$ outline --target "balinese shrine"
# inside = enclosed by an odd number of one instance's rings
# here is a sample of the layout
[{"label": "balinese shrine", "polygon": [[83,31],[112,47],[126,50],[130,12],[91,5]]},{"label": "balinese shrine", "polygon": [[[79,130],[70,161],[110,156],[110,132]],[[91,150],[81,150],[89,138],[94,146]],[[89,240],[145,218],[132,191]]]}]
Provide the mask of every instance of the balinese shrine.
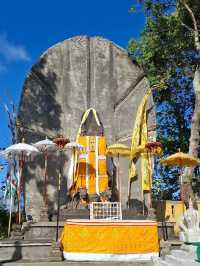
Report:
[{"label": "balinese shrine", "polygon": [[55,142],[63,150],[49,152],[45,193],[46,200],[44,205],[44,157],[42,153],[25,165],[23,171],[23,210],[26,221],[22,226],[25,240],[43,240],[58,239],[65,259],[70,260],[128,260],[139,259],[150,260],[152,256],[158,256],[159,249],[158,242],[158,227],[151,212],[151,197],[153,166],[152,156],[146,153],[143,157],[137,156],[131,157],[139,151],[138,147],[143,147],[148,143],[156,143],[156,122],[153,101],[147,78],[141,68],[133,62],[125,50],[110,41],[100,37],[77,36],[58,43],[46,51],[32,67],[25,80],[20,102],[18,118],[20,125],[18,140],[24,139],[26,143],[35,143],[43,139],[47,138]]}]

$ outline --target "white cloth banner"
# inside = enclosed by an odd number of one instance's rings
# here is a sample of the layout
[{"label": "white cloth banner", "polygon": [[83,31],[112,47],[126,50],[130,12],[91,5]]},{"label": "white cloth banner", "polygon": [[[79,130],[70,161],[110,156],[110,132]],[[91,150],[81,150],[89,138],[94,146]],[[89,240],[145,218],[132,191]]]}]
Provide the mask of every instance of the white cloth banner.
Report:
[{"label": "white cloth banner", "polygon": [[128,261],[151,261],[153,257],[158,257],[159,255],[159,253],[155,252],[154,253],[136,254],[107,254],[91,253],[87,253],[69,252],[63,252],[63,257],[64,255],[65,260],[74,261],[123,261],[121,262]]}]

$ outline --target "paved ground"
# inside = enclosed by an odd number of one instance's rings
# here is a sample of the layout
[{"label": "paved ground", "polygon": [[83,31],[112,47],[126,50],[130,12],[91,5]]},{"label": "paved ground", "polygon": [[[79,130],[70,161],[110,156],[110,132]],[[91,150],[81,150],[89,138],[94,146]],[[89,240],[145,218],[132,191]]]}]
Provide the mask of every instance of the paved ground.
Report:
[{"label": "paved ground", "polygon": [[68,262],[65,261],[61,262],[31,262],[19,261],[17,262],[11,262],[1,263],[0,261],[0,266],[40,266],[64,266],[62,265],[70,266],[68,265],[77,266],[117,266],[153,266],[153,263],[149,262]]}]

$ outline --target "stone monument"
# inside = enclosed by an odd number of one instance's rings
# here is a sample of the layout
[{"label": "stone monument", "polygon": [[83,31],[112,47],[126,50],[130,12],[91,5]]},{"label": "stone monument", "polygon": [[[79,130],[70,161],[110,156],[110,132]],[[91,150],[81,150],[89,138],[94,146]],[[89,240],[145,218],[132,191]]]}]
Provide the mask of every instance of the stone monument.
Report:
[{"label": "stone monument", "polygon": [[[25,80],[21,97],[19,108],[19,120],[23,130],[19,132],[19,140],[23,136],[27,142],[36,142],[46,137],[53,139],[59,132],[74,142],[80,123],[82,114],[91,107],[97,111],[104,126],[104,130],[108,145],[118,142],[130,145],[133,126],[137,109],[145,93],[149,87],[149,83],[142,69],[132,61],[125,50],[110,41],[100,37],[77,36],[59,43],[48,49],[32,67]],[[42,157],[35,162],[29,163],[24,172],[25,209],[27,214],[35,220],[39,220],[42,203],[43,183],[43,161]],[[48,180],[47,190],[49,211],[56,210],[57,187],[59,163],[55,154],[49,155]],[[122,207],[126,207],[127,203],[128,188],[128,170],[129,160],[120,157],[120,176],[122,176]],[[62,162],[63,172],[61,199],[62,205],[66,204],[67,198],[67,176],[69,164],[69,153],[66,153]],[[141,181],[139,175],[132,186],[131,197],[137,201],[142,201]],[[149,102],[148,113],[149,135],[153,135],[155,131],[155,115],[152,108],[152,101]]]},{"label": "stone monument", "polygon": [[189,203],[189,207],[181,218],[179,222],[179,226],[181,230],[180,235],[179,233],[180,240],[189,243],[200,242],[200,215],[199,211],[194,209],[192,200],[190,199]]}]

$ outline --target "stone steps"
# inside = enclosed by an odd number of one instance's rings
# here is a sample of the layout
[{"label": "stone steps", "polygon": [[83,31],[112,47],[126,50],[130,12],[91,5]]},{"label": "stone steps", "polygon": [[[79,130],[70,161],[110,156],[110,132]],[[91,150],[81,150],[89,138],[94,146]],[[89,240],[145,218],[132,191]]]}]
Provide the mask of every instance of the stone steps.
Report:
[{"label": "stone steps", "polygon": [[170,263],[171,265],[176,266],[199,266],[199,263],[194,260],[194,258],[188,257],[187,259],[185,258],[179,257],[181,256],[177,257],[176,257],[172,255],[166,255],[165,260],[165,261]]},{"label": "stone steps", "polygon": [[194,254],[181,249],[179,250],[171,250],[170,254],[165,255],[164,259],[158,258],[153,259],[154,266],[198,266],[200,265],[199,263],[195,261],[195,256]]},{"label": "stone steps", "polygon": [[189,258],[193,259],[193,256],[187,252],[183,250],[171,250],[171,255],[172,255],[176,257],[184,258],[188,259]]},{"label": "stone steps", "polygon": [[160,258],[154,258],[153,260],[154,266],[173,266],[173,265],[165,261]]},{"label": "stone steps", "polygon": [[40,266],[64,266],[62,265],[71,266],[111,266],[153,266],[153,263],[151,262],[72,262],[68,261],[56,262],[34,262],[22,261],[19,261],[15,262],[3,263],[1,264],[0,262],[0,266]]}]

